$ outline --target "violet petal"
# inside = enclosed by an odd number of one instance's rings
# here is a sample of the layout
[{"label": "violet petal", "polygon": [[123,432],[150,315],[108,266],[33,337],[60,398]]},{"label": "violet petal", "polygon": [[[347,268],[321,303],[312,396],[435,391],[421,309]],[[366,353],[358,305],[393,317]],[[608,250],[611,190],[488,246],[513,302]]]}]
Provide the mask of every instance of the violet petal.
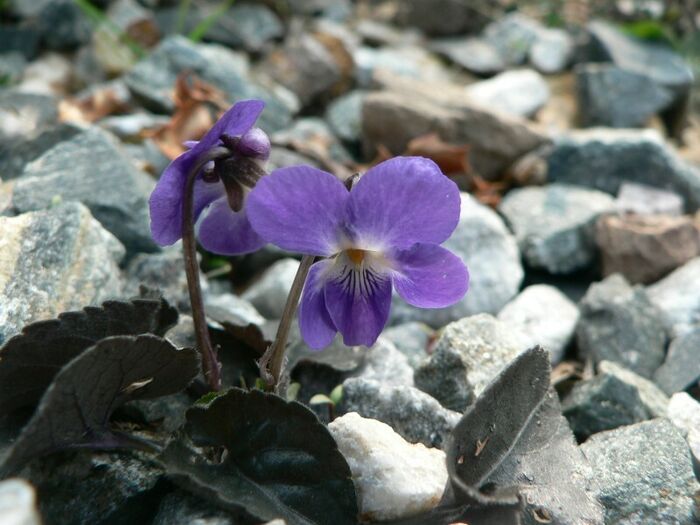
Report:
[{"label": "violet petal", "polygon": [[224,255],[235,255],[253,252],[265,245],[265,241],[253,230],[247,216],[245,207],[239,212],[232,211],[228,204],[226,195],[213,202],[205,212],[198,226],[198,235],[200,243],[205,249],[211,252]]},{"label": "violet petal", "polygon": [[323,287],[326,282],[323,277],[333,263],[329,260],[323,260],[312,264],[306,280],[299,308],[299,325],[302,337],[309,347],[316,350],[324,349],[332,342],[337,330],[326,307]]}]

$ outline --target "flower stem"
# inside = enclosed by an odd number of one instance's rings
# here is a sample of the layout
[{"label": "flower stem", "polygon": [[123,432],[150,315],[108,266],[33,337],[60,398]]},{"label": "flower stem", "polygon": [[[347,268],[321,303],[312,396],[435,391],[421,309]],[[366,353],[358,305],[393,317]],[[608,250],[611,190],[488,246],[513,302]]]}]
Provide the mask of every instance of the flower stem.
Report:
[{"label": "flower stem", "polygon": [[261,377],[267,382],[269,390],[273,390],[279,394],[281,376],[285,358],[286,346],[289,332],[308,273],[314,261],[314,256],[304,255],[296,274],[286,302],[274,342],[270,346],[260,360]]},{"label": "flower stem", "polygon": [[212,391],[218,391],[221,387],[220,364],[210,339],[206,322],[205,312],[200,283],[194,227],[194,184],[199,173],[208,162],[230,155],[230,151],[223,147],[215,147],[200,156],[192,167],[187,176],[183,201],[182,228],[183,255],[195,331],[198,349],[202,358],[202,370],[208,384]]}]

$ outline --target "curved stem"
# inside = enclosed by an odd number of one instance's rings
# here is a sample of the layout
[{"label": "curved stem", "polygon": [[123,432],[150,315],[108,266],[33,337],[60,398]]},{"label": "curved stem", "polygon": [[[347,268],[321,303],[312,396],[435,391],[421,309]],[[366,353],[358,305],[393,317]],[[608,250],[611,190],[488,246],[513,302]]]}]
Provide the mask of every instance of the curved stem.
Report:
[{"label": "curved stem", "polygon": [[[260,361],[261,375],[268,385],[269,389],[277,391],[279,389],[286,350],[286,345],[290,329],[307,276],[314,261],[314,256],[304,255],[296,274],[286,302],[274,341]],[[267,370],[269,362],[269,371]]]},{"label": "curved stem", "polygon": [[185,190],[183,198],[182,229],[183,255],[196,338],[199,352],[202,358],[202,369],[207,382],[212,390],[217,391],[221,388],[220,365],[216,353],[211,343],[206,322],[204,306],[201,289],[194,228],[194,186],[196,178],[202,169],[208,162],[230,155],[228,148],[216,147],[209,150],[198,158],[187,175]]}]

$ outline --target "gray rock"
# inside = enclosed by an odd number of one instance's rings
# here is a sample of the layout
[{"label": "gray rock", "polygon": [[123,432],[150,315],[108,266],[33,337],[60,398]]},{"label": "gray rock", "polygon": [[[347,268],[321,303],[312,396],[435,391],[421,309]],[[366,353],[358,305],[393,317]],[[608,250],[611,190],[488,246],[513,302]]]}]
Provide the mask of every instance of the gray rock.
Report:
[{"label": "gray rock", "polygon": [[161,502],[156,515],[151,525],[234,525],[237,523],[232,516],[203,500],[196,497],[185,491],[178,490],[165,496]]},{"label": "gray rock", "polygon": [[662,313],[663,322],[673,337],[685,334],[694,329],[700,322],[700,257],[696,257],[677,269],[661,280],[647,288],[650,300],[657,306]]},{"label": "gray rock", "polygon": [[[157,289],[162,293],[163,297],[182,312],[190,312],[189,295],[184,267],[181,244],[177,242],[175,246],[167,248],[162,252],[151,254],[138,254],[130,260],[125,270],[125,279],[126,279],[124,296],[138,296],[139,287],[143,285]],[[205,293],[207,289],[206,281],[200,274],[200,284]]]},{"label": "gray rock", "polygon": [[550,91],[548,85],[540,74],[530,68],[506,71],[490,79],[471,84],[466,89],[468,95],[476,102],[492,109],[521,117],[531,117],[536,114],[538,110],[546,104],[550,95]]},{"label": "gray rock", "polygon": [[25,481],[20,479],[8,479],[0,482],[0,514],[7,525],[41,525],[42,521],[37,509],[36,502],[36,495],[33,487]]},{"label": "gray rock", "polygon": [[417,387],[436,398],[444,407],[461,412],[473,401],[474,395],[478,396],[493,379],[518,355],[527,349],[527,343],[520,333],[504,323],[487,314],[481,314],[462,319],[445,327],[430,358],[415,371],[414,378]]},{"label": "gray rock", "polygon": [[529,187],[513,190],[506,195],[499,206],[499,211],[505,216],[513,231],[526,261],[534,268],[542,268],[553,274],[565,274],[584,268],[592,263],[597,253],[594,238],[594,226],[596,218],[601,214],[613,208],[613,199],[604,193],[597,191],[565,184],[550,184],[543,187]]},{"label": "gray rock", "polygon": [[700,472],[700,403],[685,392],[678,392],[673,395],[670,401],[668,409],[668,416],[671,421],[681,432],[685,436],[694,458],[696,473]]},{"label": "gray rock", "polygon": [[615,195],[624,182],[640,183],[674,192],[683,197],[687,211],[695,211],[700,205],[700,171],[684,163],[666,146],[658,133],[653,130],[618,130],[603,128],[573,132],[559,139],[548,158],[548,177],[550,181],[576,184],[594,188]]},{"label": "gray rock", "polygon": [[644,127],[651,116],[669,106],[673,100],[671,92],[658,84],[647,76],[620,68],[612,64],[581,64],[576,69],[577,94],[582,123],[587,126],[606,126],[618,128]]},{"label": "gray rock", "polygon": [[396,20],[400,25],[418,28],[429,35],[456,35],[477,32],[483,28],[489,18],[483,14],[492,5],[481,1],[466,3],[460,0],[404,0],[398,4]]},{"label": "gray rock", "polygon": [[374,48],[366,46],[361,46],[353,52],[353,57],[356,67],[355,73],[359,87],[366,88],[372,87],[377,73],[381,71],[387,71],[402,78],[443,82],[449,80],[449,72],[434,55],[428,52],[422,47],[415,45],[403,45],[396,47],[388,47]]},{"label": "gray rock", "polygon": [[92,34],[92,24],[87,14],[80,8],[78,4],[70,0],[56,0],[49,3],[40,12],[37,21],[38,29],[42,35],[43,45],[50,49],[57,50],[69,50],[74,49],[89,42]]},{"label": "gray rock", "polygon": [[305,117],[295,121],[293,125],[289,128],[275,133],[271,136],[271,140],[276,144],[282,146],[288,146],[293,148],[297,145],[301,145],[312,151],[316,152],[319,157],[327,158],[340,163],[350,163],[352,159],[348,152],[333,133],[328,125],[323,119],[316,117]]},{"label": "gray rock", "polygon": [[2,54],[2,58],[0,61],[0,80],[3,84],[4,87],[10,87],[19,82],[22,76],[24,69],[27,65],[27,61],[22,54],[16,51],[12,51],[7,53]]},{"label": "gray rock", "polygon": [[415,44],[421,42],[423,39],[421,32],[414,28],[409,28],[401,29],[375,19],[370,18],[358,20],[354,27],[354,30],[364,43],[374,47],[391,46],[399,46],[403,44]]},{"label": "gray rock", "polygon": [[[205,300],[206,309],[213,314],[215,310],[219,310],[225,317],[221,320],[228,319],[237,324],[244,326],[250,324],[260,326],[264,325],[267,321],[250,302],[232,293],[225,293],[216,295],[208,296]],[[217,311],[216,315],[211,315],[214,319],[223,317]]]},{"label": "gray rock", "polygon": [[602,431],[614,429],[624,425],[629,425],[649,419],[650,415],[641,402],[638,390],[611,374],[601,374],[589,380],[577,383],[562,403],[563,414],[567,419],[572,430],[579,441],[583,441],[592,435]]},{"label": "gray rock", "polygon": [[89,210],[79,203],[68,203],[49,210],[23,214],[15,217],[0,217],[0,252],[4,255],[0,261],[0,318],[0,344],[20,331],[25,324],[54,317],[61,312],[80,309],[84,306],[98,304],[107,299],[121,295],[122,284],[118,264],[124,256],[124,247],[90,215]]},{"label": "gray rock", "polygon": [[164,484],[163,473],[158,465],[144,454],[128,452],[99,452],[89,451],[47,457],[32,463],[28,477],[37,489],[42,515],[59,525],[90,523],[147,523],[154,513],[163,494],[167,488]]},{"label": "gray rock", "polygon": [[653,215],[658,214],[676,216],[683,214],[683,198],[674,192],[662,190],[651,186],[627,182],[623,182],[620,187],[615,204],[616,210],[625,213],[633,213],[641,215]]},{"label": "gray rock", "polygon": [[329,104],[325,114],[325,118],[336,135],[343,141],[354,143],[359,142],[361,138],[362,120],[362,106],[365,93],[359,89],[348,93],[336,99]]},{"label": "gray rock", "polygon": [[558,364],[563,358],[566,350],[574,334],[579,317],[579,311],[577,306],[555,287],[543,284],[528,286],[499,312],[498,319],[507,325],[518,329],[527,340],[527,347],[539,345],[549,351],[551,363]]},{"label": "gray rock", "polygon": [[554,28],[539,28],[537,32],[536,37],[529,50],[529,62],[539,71],[546,74],[558,73],[563,71],[568,65],[572,58],[574,51],[574,43],[573,39],[565,30]]},{"label": "gray rock", "polygon": [[673,339],[669,345],[667,354],[663,364],[655,371],[653,379],[668,395],[685,390],[694,384],[700,382],[700,359],[698,359],[698,348],[700,348],[700,327],[696,327],[690,331]]},{"label": "gray rock", "polygon": [[376,79],[388,91],[368,94],[363,103],[363,136],[367,154],[374,154],[377,143],[385,146],[395,155],[403,154],[410,140],[428,133],[436,133],[449,144],[470,144],[470,163],[475,172],[489,179],[502,175],[517,159],[547,143],[549,139],[535,126],[527,120],[495,111],[473,102],[467,97],[463,86],[442,82],[420,82],[383,74]]},{"label": "gray rock", "polygon": [[253,3],[244,3],[239,5],[235,5],[221,14],[207,32],[206,39],[231,47],[241,47],[251,52],[260,52],[272,41],[284,36],[284,25],[273,11],[263,4]]},{"label": "gray rock", "polygon": [[196,44],[182,36],[173,36],[165,39],[145,58],[138,62],[125,78],[128,88],[151,109],[157,112],[170,112],[174,111],[173,90],[177,76],[186,70],[193,73],[203,80],[222,90],[230,100],[253,98],[261,98],[266,102],[267,106],[260,119],[261,127],[270,132],[286,127],[291,120],[292,111],[287,102],[274,92],[250,78],[248,63],[246,57],[221,46],[212,44]]},{"label": "gray rock", "polygon": [[414,372],[406,356],[402,353],[387,339],[382,336],[380,336],[375,344],[370,348],[366,350],[363,363],[359,370],[353,372],[352,376],[364,379],[377,381],[383,385],[414,386]]},{"label": "gray rock", "polygon": [[358,412],[362,417],[380,420],[389,425],[409,443],[422,443],[428,447],[441,448],[454,427],[461,418],[461,414],[444,408],[431,396],[414,387],[385,385],[377,381],[358,378],[348,378],[343,384],[342,412]]},{"label": "gray rock", "polygon": [[659,84],[673,89],[678,92],[690,86],[693,81],[693,75],[690,67],[679,54],[667,47],[638,39],[627,35],[610,24],[599,20],[588,23],[587,28],[592,38],[593,51],[596,59],[607,59],[623,69],[647,76]]},{"label": "gray rock", "polygon": [[12,192],[12,206],[19,212],[31,211],[49,207],[57,201],[79,201],[86,205],[100,222],[121,241],[131,254],[141,251],[150,252],[158,249],[151,237],[147,202],[154,185],[153,179],[135,168],[119,147],[117,139],[98,128],[91,127],[65,141],[59,143],[26,166],[21,177],[15,182]]},{"label": "gray rock", "polygon": [[651,524],[688,525],[695,523],[693,495],[700,487],[693,473],[691,460],[687,444],[678,430],[666,419],[661,418],[596,434],[583,444],[581,448],[593,467],[598,485],[598,497],[605,508],[605,523],[611,525],[630,525]]},{"label": "gray rock", "polygon": [[416,322],[409,322],[385,329],[382,335],[394,344],[397,349],[407,357],[409,363],[414,369],[426,359],[428,355],[428,347],[435,334],[433,330],[424,323]]},{"label": "gray rock", "polygon": [[453,306],[440,309],[420,309],[407,304],[395,296],[392,306],[392,325],[410,321],[419,321],[438,328],[469,315],[480,313],[496,314],[505,304],[517,294],[524,275],[516,242],[505,226],[501,218],[492,210],[481,204],[468,194],[462,192],[460,220],[454,233],[443,245],[462,258],[470,273],[470,287],[464,298]]},{"label": "gray rock", "polygon": [[0,91],[0,137],[3,141],[14,138],[26,141],[34,138],[43,131],[48,125],[55,124],[58,119],[58,113],[57,102],[53,97],[41,94],[27,93],[11,90]]},{"label": "gray rock", "polygon": [[117,136],[123,140],[136,141],[140,141],[145,132],[159,128],[166,125],[170,122],[170,118],[165,116],[141,111],[125,115],[113,115],[100,120],[98,125]]},{"label": "gray rock", "polygon": [[291,258],[286,258],[276,262],[265,271],[260,277],[242,296],[244,300],[248,301],[265,317],[269,319],[280,319],[282,315],[290,289],[296,275],[299,265],[299,261]]},{"label": "gray rock", "polygon": [[495,47],[508,65],[514,66],[524,63],[541,27],[538,22],[520,13],[516,12],[502,17],[488,25],[483,32],[483,37]]},{"label": "gray rock", "polygon": [[0,178],[7,180],[19,177],[27,164],[40,156],[60,142],[68,140],[81,132],[81,128],[71,124],[58,124],[47,128],[35,137],[31,138],[18,137],[11,139],[0,141]]},{"label": "gray rock", "polygon": [[454,38],[437,40],[432,43],[432,49],[438,53],[444,56],[454,63],[474,73],[481,75],[490,75],[502,72],[507,67],[505,61],[495,46],[481,37],[468,37],[466,38]]},{"label": "gray rock", "polygon": [[621,275],[615,274],[591,286],[579,305],[581,314],[577,330],[577,341],[580,354],[596,363],[606,360],[618,363],[644,377],[650,378],[663,360],[667,335],[658,310],[651,302],[642,286],[631,287]]},{"label": "gray rock", "polygon": [[599,374],[604,374],[613,376],[619,380],[633,387],[638,391],[640,400],[650,417],[666,417],[668,412],[669,398],[658,386],[651,381],[611,361],[602,361],[598,366],[598,370]]},{"label": "gray rock", "polygon": [[192,347],[193,348],[197,345],[194,328],[194,323],[192,317],[183,313],[178,318],[177,324],[169,329],[163,336],[178,348]]}]

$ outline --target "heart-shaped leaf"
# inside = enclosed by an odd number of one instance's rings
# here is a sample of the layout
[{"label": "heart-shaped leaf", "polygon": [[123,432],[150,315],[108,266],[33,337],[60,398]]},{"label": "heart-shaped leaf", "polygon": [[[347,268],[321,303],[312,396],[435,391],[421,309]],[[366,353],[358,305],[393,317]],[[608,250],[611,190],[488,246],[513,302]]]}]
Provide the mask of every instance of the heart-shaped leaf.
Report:
[{"label": "heart-shaped leaf", "polygon": [[389,522],[381,522],[382,525],[455,525],[459,524],[478,525],[520,525],[520,519],[521,511],[519,502],[511,504],[496,503],[492,504],[440,506],[429,512],[408,518]]},{"label": "heart-shaped leaf", "polygon": [[81,311],[61,313],[57,319],[36,322],[24,327],[23,332],[10,339],[0,350],[0,413],[5,413],[24,406],[32,406],[36,404],[61,368],[78,355],[101,339],[112,336],[150,333],[162,335],[177,322],[178,312],[162,299],[155,299],[149,296],[128,301],[107,301],[100,307],[87,307]]},{"label": "heart-shaped leaf", "polygon": [[537,347],[522,354],[496,378],[468,410],[455,428],[447,446],[447,462],[454,498],[457,502],[498,501],[514,489],[518,490],[524,503],[522,519],[524,524],[552,523],[571,525],[583,523],[603,524],[602,509],[588,489],[589,478],[586,474],[589,468],[561,411],[557,395],[550,387],[550,370],[548,352]]},{"label": "heart-shaped leaf", "polygon": [[187,432],[197,446],[225,447],[225,459],[220,463],[213,463],[191,449],[182,441],[171,443],[162,455],[162,460],[170,477],[183,487],[234,513],[251,516],[259,520],[284,519],[288,525],[327,524],[348,525],[357,523],[357,503],[350,470],[331,435],[311,411],[299,403],[287,401],[276,395],[253,390],[232,389],[205,407],[195,406],[187,412]]},{"label": "heart-shaped leaf", "polygon": [[12,447],[0,469],[0,478],[13,473],[32,458],[58,450],[79,447],[110,448],[127,444],[129,437],[110,431],[109,420],[113,410],[130,400],[151,398],[171,394],[186,388],[199,371],[199,355],[192,349],[177,349],[166,340],[152,335],[119,336],[103,339],[73,360],[60,371],[42,398],[38,408]]}]

